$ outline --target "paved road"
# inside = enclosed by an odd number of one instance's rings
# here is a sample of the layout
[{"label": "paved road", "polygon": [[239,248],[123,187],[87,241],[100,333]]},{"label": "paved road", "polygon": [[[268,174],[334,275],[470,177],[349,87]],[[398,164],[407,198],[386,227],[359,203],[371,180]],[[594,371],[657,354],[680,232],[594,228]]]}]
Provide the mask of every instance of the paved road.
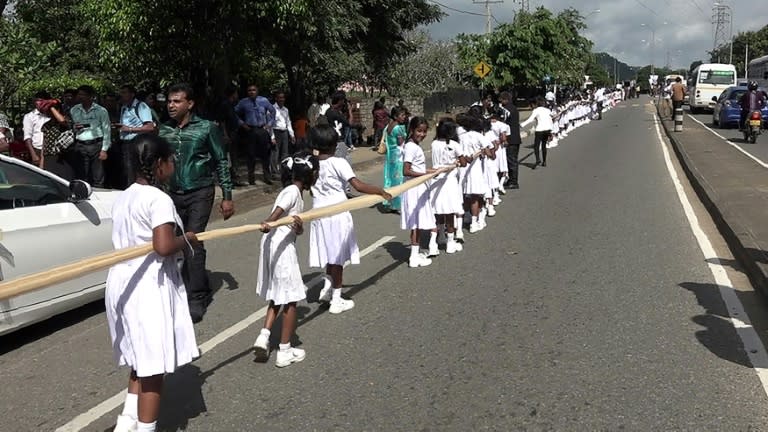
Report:
[{"label": "paved road", "polygon": [[[161,423],[164,430],[214,431],[295,430],[768,430],[768,400],[733,327],[668,174],[646,99],[628,102],[606,114],[605,119],[578,130],[549,154],[549,167],[522,171],[521,190],[508,193],[488,229],[468,237],[465,251],[455,256],[440,256],[430,268],[410,269],[405,265],[407,237],[394,217],[370,208],[354,213],[361,248],[381,244],[344,275],[356,308],[334,317],[313,303],[301,304],[298,340],[307,351],[307,360],[284,370],[254,362],[250,350],[259,325],[252,325],[224,340],[198,360],[168,379]],[[118,393],[125,385],[125,373],[112,365],[104,314],[97,304],[0,340],[0,431],[53,430]],[[263,306],[254,296],[258,234],[208,244],[211,278],[218,291],[207,318],[197,327],[198,340],[204,343]],[[107,410],[82,430],[109,431],[117,412]],[[262,207],[227,223],[258,222],[268,211]],[[720,245],[712,228],[703,220],[703,229]],[[377,180],[380,172],[373,169],[360,176]],[[304,267],[307,281],[318,273]],[[306,256],[306,235],[298,248]]]},{"label": "paved road", "polygon": [[759,136],[757,142],[753,144],[743,139],[743,136],[739,129],[734,127],[722,128],[713,124],[712,113],[706,113],[693,115],[686,110],[688,115],[698,120],[713,131],[732,144],[762,161],[764,164],[768,164],[768,136],[765,135]]}]

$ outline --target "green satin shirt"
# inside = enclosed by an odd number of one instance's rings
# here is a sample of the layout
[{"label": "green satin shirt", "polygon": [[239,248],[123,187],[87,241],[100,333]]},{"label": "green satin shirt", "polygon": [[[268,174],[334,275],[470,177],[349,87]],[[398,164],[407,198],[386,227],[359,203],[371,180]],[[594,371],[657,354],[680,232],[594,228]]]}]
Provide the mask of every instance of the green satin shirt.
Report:
[{"label": "green satin shirt", "polygon": [[215,184],[214,169],[222,191],[224,200],[232,200],[232,184],[227,157],[222,141],[222,136],[218,126],[214,123],[192,114],[189,123],[182,128],[178,128],[176,120],[171,120],[159,126],[159,135],[166,140],[174,147],[176,158],[175,172],[170,184],[170,192],[179,193],[188,192]]}]

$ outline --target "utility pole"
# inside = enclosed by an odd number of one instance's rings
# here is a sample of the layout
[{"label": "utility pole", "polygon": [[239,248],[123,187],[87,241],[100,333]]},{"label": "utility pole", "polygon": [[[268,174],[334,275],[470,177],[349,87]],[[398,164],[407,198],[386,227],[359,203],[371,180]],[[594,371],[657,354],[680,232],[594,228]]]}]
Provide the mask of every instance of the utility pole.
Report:
[{"label": "utility pole", "polygon": [[485,4],[486,26],[486,34],[490,34],[492,29],[492,25],[491,21],[492,17],[491,12],[490,5],[493,4],[503,3],[503,0],[473,0],[473,4]]},{"label": "utility pole", "polygon": [[[720,3],[715,3],[713,7],[712,17],[712,21],[714,29],[713,38],[713,52],[717,51],[720,47],[730,44],[730,49],[729,62],[731,65],[733,60],[732,47],[732,12],[730,6]],[[722,62],[721,58],[718,52],[717,62]]]}]

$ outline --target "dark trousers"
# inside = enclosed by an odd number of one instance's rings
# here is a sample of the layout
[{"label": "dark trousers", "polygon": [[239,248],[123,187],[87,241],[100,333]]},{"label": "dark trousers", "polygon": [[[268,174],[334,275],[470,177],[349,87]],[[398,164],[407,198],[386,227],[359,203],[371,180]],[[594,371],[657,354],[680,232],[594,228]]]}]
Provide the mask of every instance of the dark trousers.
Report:
[{"label": "dark trousers", "polygon": [[272,151],[272,172],[276,173],[280,172],[280,165],[283,160],[292,154],[292,148],[293,146],[290,140],[290,135],[287,130],[277,130],[276,128],[273,132],[275,137],[276,144],[274,149]]},{"label": "dark trousers", "polygon": [[75,141],[73,150],[75,162],[73,166],[75,178],[85,181],[94,187],[104,187],[104,174],[103,163],[99,158],[102,147],[102,138],[98,138],[90,141]]},{"label": "dark trousers", "polygon": [[604,103],[600,101],[598,102],[597,102],[598,120],[602,120],[603,104]]},{"label": "dark trousers", "polygon": [[[534,139],[534,152],[536,163],[542,162],[546,163],[547,159],[547,150],[546,145],[551,131],[536,131]],[[540,151],[542,157],[540,160]]]},{"label": "dark trousers", "polygon": [[44,169],[66,180],[71,181],[74,177],[74,172],[72,167],[73,159],[73,148],[68,148],[56,155],[46,155],[44,158]]},{"label": "dark trousers", "polygon": [[253,127],[244,133],[243,136],[247,154],[247,165],[249,180],[253,178],[255,171],[256,160],[260,160],[263,168],[264,175],[268,175],[271,173],[270,166],[270,157],[272,149],[271,139],[268,131],[263,128]]},{"label": "dark trousers", "polygon": [[508,183],[513,186],[518,185],[519,167],[519,155],[520,143],[508,145],[507,150],[507,154],[508,174],[509,178]]},{"label": "dark trousers", "polygon": [[682,100],[678,101],[673,100],[672,102],[673,108],[672,116],[674,116],[675,113],[674,112],[675,110],[682,107],[683,103],[683,101]]},{"label": "dark trousers", "polygon": [[[198,233],[205,231],[212,209],[215,194],[214,185],[181,194],[177,193],[169,193],[184,226],[184,231]],[[206,268],[206,251],[202,242],[194,248],[192,253],[187,246],[184,250],[185,260],[182,269],[182,275],[186,289],[189,303],[199,302],[207,305],[212,295]]]}]

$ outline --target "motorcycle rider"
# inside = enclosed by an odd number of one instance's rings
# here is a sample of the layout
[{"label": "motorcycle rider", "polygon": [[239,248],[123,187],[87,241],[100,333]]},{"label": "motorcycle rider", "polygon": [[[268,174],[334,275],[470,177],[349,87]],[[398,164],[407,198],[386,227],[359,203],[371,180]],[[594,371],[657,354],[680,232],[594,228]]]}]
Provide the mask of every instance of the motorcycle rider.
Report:
[{"label": "motorcycle rider", "polygon": [[742,97],[740,102],[741,110],[741,120],[740,125],[744,131],[748,129],[746,122],[747,119],[750,114],[755,111],[761,111],[766,105],[765,94],[758,90],[758,84],[754,81],[750,81],[748,84],[748,90]]}]

